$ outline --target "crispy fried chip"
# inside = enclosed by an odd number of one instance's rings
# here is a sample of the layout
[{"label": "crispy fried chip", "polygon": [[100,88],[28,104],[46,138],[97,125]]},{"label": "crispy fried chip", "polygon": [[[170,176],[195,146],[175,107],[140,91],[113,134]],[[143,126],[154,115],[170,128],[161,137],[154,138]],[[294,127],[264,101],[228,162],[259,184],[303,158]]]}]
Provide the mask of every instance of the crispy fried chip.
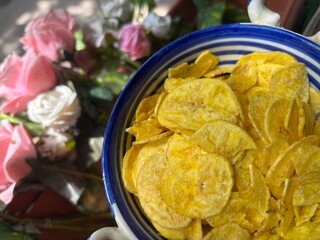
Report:
[{"label": "crispy fried chip", "polygon": [[209,78],[214,78],[218,76],[224,75],[228,75],[231,74],[232,70],[233,70],[234,66],[222,66],[224,67],[219,67],[215,68],[209,72],[205,74],[204,73],[204,77]]},{"label": "crispy fried chip", "polygon": [[279,95],[283,97],[296,98],[300,99],[305,102],[308,102],[309,98],[309,81],[305,65],[299,62],[295,62],[284,66],[275,71],[270,80],[269,84],[269,88]]},{"label": "crispy fried chip", "polygon": [[296,59],[290,55],[286,53],[277,51],[272,51],[274,52],[256,52],[246,55],[239,59],[239,60],[237,63],[241,64],[242,63],[250,61],[254,61],[259,65],[267,63],[270,63],[282,65],[286,65],[291,63],[296,62]]},{"label": "crispy fried chip", "polygon": [[153,113],[154,115],[154,111],[156,103],[160,95],[161,94],[156,94],[144,98],[140,103],[135,113],[135,121],[137,122],[141,122],[148,119]]},{"label": "crispy fried chip", "polygon": [[250,240],[251,238],[249,232],[241,227],[235,223],[227,223],[229,224],[222,225],[211,230],[204,238],[204,240],[222,240],[220,239],[229,240],[236,240],[234,239],[241,240]]},{"label": "crispy fried chip", "polygon": [[133,169],[137,168],[136,167],[137,161],[137,157],[141,148],[141,146],[132,146],[126,153],[123,160],[122,173],[122,178],[125,186],[128,191],[132,193],[137,194],[136,184],[135,183],[135,179],[133,176]]},{"label": "crispy fried chip", "polygon": [[253,126],[257,131],[261,138],[266,141],[269,139],[267,135],[267,129],[265,120],[267,116],[268,112],[269,109],[273,102],[275,102],[278,98],[275,94],[269,91],[259,91],[261,92],[257,92],[250,102],[248,106],[248,115],[251,122]]},{"label": "crispy fried chip", "polygon": [[312,87],[310,87],[309,92],[309,103],[313,110],[316,115],[318,115],[320,112],[320,95],[319,91]]},{"label": "crispy fried chip", "polygon": [[211,64],[210,68],[208,69],[210,70],[214,68],[218,65],[219,61],[219,59],[216,55],[212,54],[209,50],[202,52],[197,58],[194,63],[197,64],[201,63],[205,63],[210,62]]},{"label": "crispy fried chip", "polygon": [[136,140],[140,140],[152,137],[158,135],[166,130],[165,129],[165,128],[161,126],[156,118],[152,117],[151,117],[146,120],[144,120],[140,122],[134,122],[132,127],[126,129],[127,132],[135,136],[136,138]]},{"label": "crispy fried chip", "polygon": [[220,212],[227,203],[230,196],[233,185],[233,171],[230,162],[224,157],[214,154],[205,154],[197,149],[197,146],[192,147],[192,143],[188,143],[188,141],[178,135],[174,135],[170,141],[168,148],[168,167],[163,176],[163,182],[161,190],[161,195],[166,203],[181,215],[188,216],[194,218],[203,218],[214,215]]},{"label": "crispy fried chip", "polygon": [[163,172],[165,171],[166,165],[165,156],[161,155],[153,155],[144,163],[140,171],[138,176],[137,185],[139,200],[144,211],[149,218],[154,222],[159,225],[163,227],[170,228],[178,228],[185,227],[190,224],[191,218],[186,217],[178,214],[164,202],[160,194],[160,188],[161,190]]},{"label": "crispy fried chip", "polygon": [[269,141],[271,142],[277,139],[282,139],[287,140],[290,144],[298,139],[298,121],[299,115],[298,107],[295,100],[286,98],[280,98],[272,103],[268,109],[265,118],[265,128]]},{"label": "crispy fried chip", "polygon": [[232,71],[230,76],[226,81],[235,92],[239,93],[243,93],[255,85],[257,81],[258,80],[256,67],[257,67],[256,63],[252,61],[251,61],[240,64],[237,64]]},{"label": "crispy fried chip", "polygon": [[195,219],[187,226],[186,227],[177,229],[167,228],[162,227],[153,222],[153,224],[158,231],[159,231],[161,235],[169,239],[180,240],[190,239],[195,240],[201,240],[203,236],[201,220],[197,219]]},{"label": "crispy fried chip", "polygon": [[160,124],[174,131],[181,132],[181,129],[193,130],[197,130],[206,123],[215,120],[220,119],[235,123],[241,114],[241,107],[235,95],[227,84],[219,80],[207,79],[200,79],[202,80],[188,82],[178,87],[170,93],[167,96],[163,101],[158,112],[158,120]]},{"label": "crispy fried chip", "polygon": [[[256,146],[253,140],[247,132],[241,128],[236,125],[221,120],[217,120],[208,123],[203,126],[192,135],[190,136],[190,140],[195,143],[207,152],[212,153],[216,153],[224,156],[228,158],[234,157],[239,153],[248,149],[255,149]],[[232,163],[235,164],[235,162]]]},{"label": "crispy fried chip", "polygon": [[[144,164],[149,158],[150,157],[154,155],[161,155],[165,156],[166,155],[166,151],[168,140],[171,136],[172,135],[169,135],[162,138],[160,138],[154,141],[149,142],[146,144],[142,145],[142,146],[139,151],[135,157],[136,158],[135,163],[132,167],[131,169],[132,175],[132,179],[135,186],[137,181],[138,175],[141,168]],[[137,147],[141,145],[135,145]]]},{"label": "crispy fried chip", "polygon": [[164,87],[165,91],[168,93],[172,92],[174,89],[183,84],[187,82],[189,82],[197,79],[193,77],[189,77],[187,78],[168,78],[165,80]]}]

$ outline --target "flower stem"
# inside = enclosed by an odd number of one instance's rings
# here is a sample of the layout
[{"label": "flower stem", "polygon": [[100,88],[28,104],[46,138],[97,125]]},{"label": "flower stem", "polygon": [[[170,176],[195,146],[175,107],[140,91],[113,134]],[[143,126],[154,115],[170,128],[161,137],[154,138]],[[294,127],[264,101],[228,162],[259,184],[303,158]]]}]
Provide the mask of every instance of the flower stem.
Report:
[{"label": "flower stem", "polygon": [[125,54],[124,55],[124,60],[129,64],[133,66],[137,69],[141,67],[141,64],[138,62],[134,61],[130,59],[129,55]]},{"label": "flower stem", "polygon": [[75,176],[87,178],[97,181],[102,181],[102,177],[93,174],[81,172],[73,169],[69,169],[53,166],[48,165],[44,164],[40,164],[39,167],[45,170],[53,172],[58,172],[67,174]]}]

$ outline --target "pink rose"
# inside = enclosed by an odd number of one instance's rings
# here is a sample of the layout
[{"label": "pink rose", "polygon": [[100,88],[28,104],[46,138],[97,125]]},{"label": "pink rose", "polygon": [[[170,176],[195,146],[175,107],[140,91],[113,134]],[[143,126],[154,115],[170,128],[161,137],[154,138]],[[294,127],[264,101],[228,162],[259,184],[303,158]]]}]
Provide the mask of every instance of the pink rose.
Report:
[{"label": "pink rose", "polygon": [[0,123],[0,190],[0,204],[8,204],[12,200],[13,196],[13,191],[18,181],[19,181],[30,173],[32,169],[26,162],[26,158],[31,157],[36,157],[36,151],[26,130],[20,125],[14,127],[6,120],[2,120]]},{"label": "pink rose", "polygon": [[22,58],[14,54],[7,57],[4,61],[0,68],[0,98],[4,98],[4,102],[0,106],[0,113],[15,113],[20,111],[26,109],[28,102],[40,93],[48,90],[54,86],[57,82],[57,79],[48,59],[44,57],[38,57],[32,52],[30,51]]},{"label": "pink rose", "polygon": [[75,42],[73,34],[75,30],[74,19],[67,11],[63,10],[53,10],[48,13],[39,16],[32,21],[28,23],[25,29],[25,33],[24,37],[20,39],[21,43],[25,45],[26,50],[30,49],[34,50],[37,54],[45,56],[54,61],[59,60],[59,50],[66,50],[72,52],[74,48]]},{"label": "pink rose", "polygon": [[143,27],[139,25],[130,24],[126,24],[121,28],[119,33],[120,49],[124,52],[125,52],[129,53],[132,60],[135,60],[143,57],[149,54],[150,50],[151,47],[150,42],[145,31]]}]

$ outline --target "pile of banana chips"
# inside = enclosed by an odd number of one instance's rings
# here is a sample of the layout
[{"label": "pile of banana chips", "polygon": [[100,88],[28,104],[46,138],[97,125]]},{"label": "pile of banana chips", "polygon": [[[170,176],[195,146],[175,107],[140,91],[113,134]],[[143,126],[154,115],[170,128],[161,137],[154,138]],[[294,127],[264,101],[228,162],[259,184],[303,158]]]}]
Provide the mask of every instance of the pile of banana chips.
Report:
[{"label": "pile of banana chips", "polygon": [[256,239],[320,239],[320,149],[319,145],[320,129],[320,121],[316,118],[320,111],[320,93],[310,85],[305,65],[286,53],[282,52],[256,52],[244,56],[233,66],[218,66],[219,58],[208,50],[199,55],[193,63],[184,63],[169,69],[162,91],[144,98],[136,110],[133,125],[126,130],[135,138],[123,161],[122,176],[126,189],[138,198],[144,212],[160,235],[169,239]]}]

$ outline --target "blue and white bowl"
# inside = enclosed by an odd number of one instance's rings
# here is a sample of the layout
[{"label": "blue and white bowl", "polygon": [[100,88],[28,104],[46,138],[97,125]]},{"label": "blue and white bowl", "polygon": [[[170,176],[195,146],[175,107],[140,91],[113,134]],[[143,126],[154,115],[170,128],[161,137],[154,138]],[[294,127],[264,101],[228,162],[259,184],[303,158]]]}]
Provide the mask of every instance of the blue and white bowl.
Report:
[{"label": "blue and white bowl", "polygon": [[132,137],[124,131],[131,125],[133,119],[134,113],[139,103],[144,97],[155,93],[160,89],[167,74],[167,69],[183,62],[193,61],[202,51],[207,50],[211,51],[220,58],[220,65],[233,65],[242,56],[252,52],[263,51],[281,51],[289,53],[299,61],[305,63],[309,76],[310,81],[316,88],[320,89],[320,46],[306,38],[293,32],[283,29],[272,27],[250,24],[232,24],[209,28],[194,32],[175,41],[160,50],[147,61],[130,80],[119,97],[115,105],[106,130],[105,135],[102,159],[103,176],[107,197],[116,221],[119,226],[124,229],[130,239],[163,239],[152,226],[144,214],[140,207],[137,199],[125,189],[121,176],[122,161],[126,151],[131,147]]}]

